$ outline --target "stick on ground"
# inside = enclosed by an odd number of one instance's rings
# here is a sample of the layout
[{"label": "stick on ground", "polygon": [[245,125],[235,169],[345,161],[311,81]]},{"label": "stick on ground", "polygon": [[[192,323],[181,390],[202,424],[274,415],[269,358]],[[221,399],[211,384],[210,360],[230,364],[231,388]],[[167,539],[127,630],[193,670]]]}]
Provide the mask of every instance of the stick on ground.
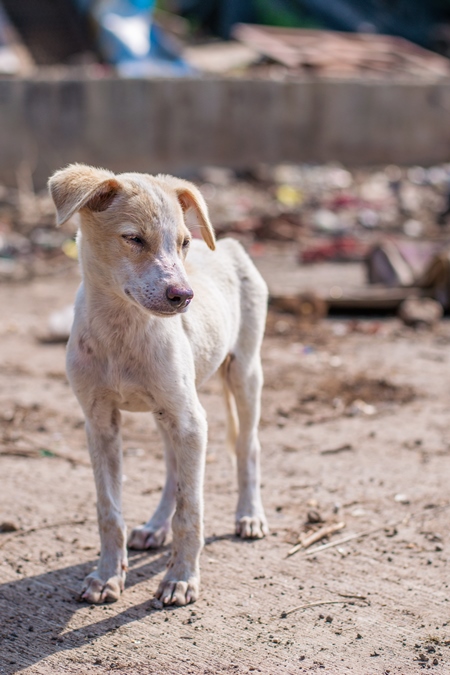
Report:
[{"label": "stick on ground", "polygon": [[345,522],[341,522],[337,523],[334,523],[330,525],[326,525],[304,538],[297,544],[288,552],[287,557],[289,557],[293,555],[301,549],[305,549],[323,538],[343,529],[345,526]]},{"label": "stick on ground", "polygon": [[337,604],[347,604],[348,600],[327,600],[323,601],[318,601],[305,604],[298,606],[286,611],[281,612],[281,618],[285,618],[291,614],[295,612],[300,610],[319,606]]},{"label": "stick on ground", "polygon": [[353,446],[352,445],[347,443],[341,446],[335,448],[325,449],[321,451],[320,452],[321,455],[331,455],[353,450]]}]

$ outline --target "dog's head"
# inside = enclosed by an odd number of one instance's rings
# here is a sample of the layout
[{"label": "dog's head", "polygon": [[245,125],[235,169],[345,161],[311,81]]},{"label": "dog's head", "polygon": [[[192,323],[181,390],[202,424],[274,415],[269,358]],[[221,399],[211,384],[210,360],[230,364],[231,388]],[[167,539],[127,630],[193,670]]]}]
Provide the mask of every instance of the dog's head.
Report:
[{"label": "dog's head", "polygon": [[203,238],[210,249],[215,249],[215,238],[205,202],[200,192],[192,183],[166,175],[151,176],[146,174],[130,173],[116,175],[106,170],[75,164],[57,172],[49,179],[49,189],[57,210],[57,224],[62,225],[79,211],[82,236],[80,242],[80,257],[85,277],[94,284],[114,292],[123,298],[159,315],[169,316],[186,310],[193,296],[193,292],[189,285],[183,263],[190,245],[191,235],[185,223],[184,213],[191,208],[195,210]]}]

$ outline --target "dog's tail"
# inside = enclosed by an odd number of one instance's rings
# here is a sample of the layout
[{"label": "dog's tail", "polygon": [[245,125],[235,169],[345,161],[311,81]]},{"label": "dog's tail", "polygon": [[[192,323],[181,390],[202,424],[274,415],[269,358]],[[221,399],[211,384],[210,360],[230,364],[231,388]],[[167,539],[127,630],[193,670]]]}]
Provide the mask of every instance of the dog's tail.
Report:
[{"label": "dog's tail", "polygon": [[221,373],[226,409],[226,426],[227,432],[226,443],[229,454],[234,466],[236,463],[236,444],[239,432],[239,423],[235,399],[230,384],[229,371],[232,357],[229,354],[221,366]]}]

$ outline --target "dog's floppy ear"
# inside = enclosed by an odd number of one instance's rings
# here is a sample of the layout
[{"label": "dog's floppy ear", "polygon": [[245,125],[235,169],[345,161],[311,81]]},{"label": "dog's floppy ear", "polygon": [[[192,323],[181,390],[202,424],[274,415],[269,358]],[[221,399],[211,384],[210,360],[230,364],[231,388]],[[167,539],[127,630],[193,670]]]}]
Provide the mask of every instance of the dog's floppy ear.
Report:
[{"label": "dog's floppy ear", "polygon": [[50,193],[57,209],[57,226],[62,225],[72,216],[84,206],[92,211],[97,212],[106,210],[120,189],[120,185],[113,173],[103,169],[99,169],[81,164],[73,164],[56,172],[49,180],[48,184]]},{"label": "dog's floppy ear", "polygon": [[183,212],[188,211],[191,207],[195,210],[198,222],[200,226],[203,239],[211,250],[215,250],[215,236],[213,227],[209,219],[208,210],[206,203],[201,193],[195,185],[188,181],[167,175],[160,175],[156,178],[163,180],[171,186],[175,191]]}]

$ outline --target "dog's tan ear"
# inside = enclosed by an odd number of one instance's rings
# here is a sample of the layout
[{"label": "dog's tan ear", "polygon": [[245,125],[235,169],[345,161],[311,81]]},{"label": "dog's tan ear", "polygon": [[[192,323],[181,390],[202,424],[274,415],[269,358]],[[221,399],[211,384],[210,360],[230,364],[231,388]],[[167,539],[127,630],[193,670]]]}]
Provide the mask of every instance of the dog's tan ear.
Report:
[{"label": "dog's tan ear", "polygon": [[85,207],[95,212],[103,211],[107,209],[120,189],[120,185],[112,172],[80,164],[73,164],[56,172],[49,180],[48,186],[57,210],[57,226],[62,225],[79,210]]},{"label": "dog's tan ear", "polygon": [[203,239],[211,250],[215,250],[216,244],[214,229],[209,219],[208,209],[205,201],[201,193],[195,185],[188,181],[171,176],[165,175],[160,175],[157,177],[169,184],[175,191],[183,212],[188,211],[191,207],[195,210],[198,222],[200,226]]}]

